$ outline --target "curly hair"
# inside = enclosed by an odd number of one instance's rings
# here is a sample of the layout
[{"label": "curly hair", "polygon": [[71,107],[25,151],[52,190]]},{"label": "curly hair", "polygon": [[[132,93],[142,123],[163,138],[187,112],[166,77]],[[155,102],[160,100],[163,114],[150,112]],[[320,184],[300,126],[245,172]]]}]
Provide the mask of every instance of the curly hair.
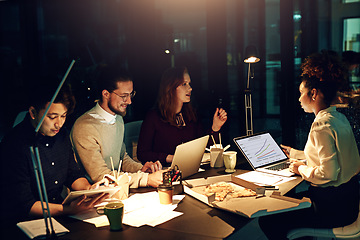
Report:
[{"label": "curly hair", "polygon": [[336,96],[338,90],[345,84],[345,80],[347,72],[345,67],[341,60],[341,58],[336,52],[332,51],[322,50],[321,52],[312,54],[305,59],[301,66],[302,73],[301,76],[306,88],[310,89],[316,89],[320,90],[323,94],[325,103],[329,104],[333,101]]}]

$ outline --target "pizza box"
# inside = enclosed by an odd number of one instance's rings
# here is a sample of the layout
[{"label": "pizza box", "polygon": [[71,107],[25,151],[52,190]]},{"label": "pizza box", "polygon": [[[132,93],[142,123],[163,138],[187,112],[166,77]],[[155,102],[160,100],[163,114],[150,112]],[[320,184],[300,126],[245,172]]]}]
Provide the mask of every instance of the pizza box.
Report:
[{"label": "pizza box", "polygon": [[[226,175],[203,178],[184,180],[184,189],[185,193],[212,207],[228,211],[250,218],[254,218],[267,215],[311,207],[311,203],[310,199],[306,198],[301,199],[301,200],[280,195],[280,192],[275,191],[268,195],[264,194],[265,188],[250,182],[245,181],[230,174]],[[215,194],[209,195],[202,193],[200,189],[211,184],[218,183],[220,182],[225,182],[237,185],[241,187],[250,189],[259,194],[257,196],[233,198],[228,199],[226,198],[222,201],[215,201]]]}]

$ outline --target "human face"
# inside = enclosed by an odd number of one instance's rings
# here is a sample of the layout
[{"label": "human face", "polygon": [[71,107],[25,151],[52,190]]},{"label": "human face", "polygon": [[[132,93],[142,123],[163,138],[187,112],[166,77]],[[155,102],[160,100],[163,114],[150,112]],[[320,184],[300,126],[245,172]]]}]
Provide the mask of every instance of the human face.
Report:
[{"label": "human face", "polygon": [[110,97],[108,103],[108,107],[111,112],[109,113],[113,114],[117,114],[123,116],[127,115],[126,114],[126,107],[132,103],[131,96],[131,95],[133,91],[133,82],[131,81],[127,81],[125,82],[117,82],[117,89],[110,93]]},{"label": "human face", "polygon": [[184,79],[183,83],[176,88],[176,96],[178,100],[178,102],[182,104],[185,103],[190,102],[192,89],[190,85],[191,80],[189,74],[184,74]]},{"label": "human face", "polygon": [[311,95],[309,93],[310,90],[309,89],[305,87],[305,83],[304,81],[300,84],[299,88],[300,94],[299,101],[304,111],[308,113],[312,113],[313,112],[311,104],[312,103],[311,99]]},{"label": "human face", "polygon": [[[53,103],[50,107],[48,112],[39,130],[40,133],[46,136],[52,137],[56,135],[58,133],[65,122],[67,115],[67,111],[68,111],[64,104],[60,103]],[[47,108],[49,103],[48,102],[44,109],[42,109],[37,113],[34,108],[30,108],[30,114],[33,120],[35,127],[36,127],[38,123],[39,123]]]}]

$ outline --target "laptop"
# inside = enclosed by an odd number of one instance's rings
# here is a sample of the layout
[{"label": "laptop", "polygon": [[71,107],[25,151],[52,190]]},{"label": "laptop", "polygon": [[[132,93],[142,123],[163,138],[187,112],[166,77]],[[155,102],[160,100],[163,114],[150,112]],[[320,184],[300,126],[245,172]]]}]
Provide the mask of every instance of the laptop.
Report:
[{"label": "laptop", "polygon": [[209,135],[198,138],[194,140],[178,145],[176,148],[171,166],[172,169],[177,165],[179,169],[182,173],[182,178],[185,178],[198,172],[203,155],[209,139]]},{"label": "laptop", "polygon": [[293,172],[290,172],[289,167],[290,163],[288,158],[281,148],[276,142],[269,132],[263,132],[247,136],[238,137],[233,139],[235,143],[243,154],[253,169],[257,171],[262,172],[283,176],[289,177],[295,175]]}]

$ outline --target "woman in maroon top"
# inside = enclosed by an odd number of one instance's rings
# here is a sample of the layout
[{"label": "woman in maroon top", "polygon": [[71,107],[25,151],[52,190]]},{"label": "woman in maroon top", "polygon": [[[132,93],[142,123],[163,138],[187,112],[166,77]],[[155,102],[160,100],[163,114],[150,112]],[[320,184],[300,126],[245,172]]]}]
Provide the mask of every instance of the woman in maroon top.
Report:
[{"label": "woman in maroon top", "polygon": [[180,144],[197,138],[209,134],[219,131],[227,119],[227,114],[225,110],[217,108],[214,114],[212,128],[205,132],[197,118],[194,110],[190,103],[192,89],[190,85],[191,80],[188,71],[185,67],[175,67],[165,71],[162,77],[157,102],[157,109],[149,111],[142,125],[137,148],[137,155],[139,160],[143,162],[160,160],[163,166],[167,166],[171,165],[176,146]]}]

